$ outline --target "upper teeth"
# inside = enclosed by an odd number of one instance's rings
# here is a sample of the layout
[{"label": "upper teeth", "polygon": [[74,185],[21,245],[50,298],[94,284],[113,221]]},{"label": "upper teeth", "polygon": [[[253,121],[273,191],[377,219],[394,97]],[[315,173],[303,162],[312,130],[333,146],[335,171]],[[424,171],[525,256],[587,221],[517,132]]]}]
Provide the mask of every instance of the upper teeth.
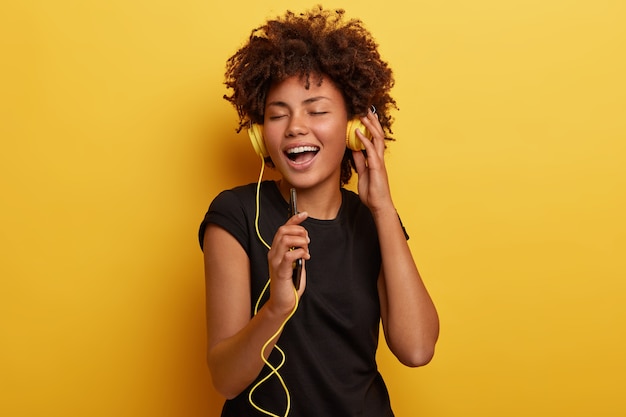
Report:
[{"label": "upper teeth", "polygon": [[292,148],[287,150],[288,155],[289,154],[293,154],[307,152],[314,152],[318,150],[318,148],[313,146],[300,146],[298,147]]}]

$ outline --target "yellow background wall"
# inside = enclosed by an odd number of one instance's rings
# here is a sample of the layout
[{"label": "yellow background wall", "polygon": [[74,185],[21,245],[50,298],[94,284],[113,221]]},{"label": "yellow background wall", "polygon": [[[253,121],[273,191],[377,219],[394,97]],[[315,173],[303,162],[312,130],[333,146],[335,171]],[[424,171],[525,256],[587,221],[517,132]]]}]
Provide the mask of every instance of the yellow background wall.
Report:
[{"label": "yellow background wall", "polygon": [[[512,0],[376,1],[350,0],[326,3],[363,19],[379,40],[383,56],[393,65],[397,81],[395,92],[400,108],[388,160],[396,204],[412,237],[410,243],[441,315],[442,330],[435,361],[420,370],[401,367],[383,347],[379,358],[398,416],[454,417],[459,416],[622,416],[626,414],[626,221],[626,24],[626,2],[615,0]],[[245,136],[235,134],[236,114],[222,98],[224,62],[255,26],[291,7],[298,11],[315,3],[285,1],[113,0],[107,1],[29,0],[0,5],[0,222],[0,416],[217,416],[221,401],[211,387],[205,364],[203,270],[195,232],[209,202],[219,190],[255,180],[260,166]]]}]

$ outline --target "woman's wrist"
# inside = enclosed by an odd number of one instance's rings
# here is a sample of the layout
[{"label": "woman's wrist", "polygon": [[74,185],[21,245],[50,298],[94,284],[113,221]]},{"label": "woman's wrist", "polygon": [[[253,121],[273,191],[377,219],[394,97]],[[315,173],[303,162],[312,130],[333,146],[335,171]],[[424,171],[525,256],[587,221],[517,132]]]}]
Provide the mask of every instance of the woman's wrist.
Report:
[{"label": "woman's wrist", "polygon": [[375,221],[379,218],[384,218],[389,215],[397,216],[397,212],[395,207],[391,199],[379,205],[370,208],[371,213],[375,220]]}]

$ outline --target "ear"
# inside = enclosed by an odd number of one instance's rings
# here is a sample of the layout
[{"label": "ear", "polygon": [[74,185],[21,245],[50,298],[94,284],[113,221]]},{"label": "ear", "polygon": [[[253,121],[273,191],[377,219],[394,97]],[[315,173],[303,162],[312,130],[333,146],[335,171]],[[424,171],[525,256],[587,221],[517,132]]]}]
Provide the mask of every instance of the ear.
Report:
[{"label": "ear", "polygon": [[355,118],[348,121],[346,136],[346,145],[349,149],[357,151],[365,149],[355,131],[358,128],[365,136],[367,138],[371,140],[372,138],[371,134],[366,128],[359,118]]},{"label": "ear", "polygon": [[263,126],[258,124],[252,123],[248,129],[248,133],[253,147],[255,151],[260,157],[265,158],[270,157],[268,152],[264,142],[263,131]]}]

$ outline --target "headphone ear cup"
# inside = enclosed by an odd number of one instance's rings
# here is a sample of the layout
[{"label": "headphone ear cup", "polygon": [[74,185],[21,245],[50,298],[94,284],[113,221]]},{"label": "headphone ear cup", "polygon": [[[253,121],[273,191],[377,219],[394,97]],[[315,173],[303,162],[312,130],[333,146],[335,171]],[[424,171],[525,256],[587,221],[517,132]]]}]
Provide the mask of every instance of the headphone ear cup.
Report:
[{"label": "headphone ear cup", "polygon": [[249,137],[253,147],[255,151],[260,157],[265,158],[269,157],[269,154],[265,145],[263,135],[263,129],[261,125],[257,124],[252,124],[248,130]]},{"label": "headphone ear cup", "polygon": [[368,131],[360,119],[356,118],[348,121],[346,136],[346,146],[350,149],[356,151],[364,150],[365,148],[362,143],[360,139],[357,135],[355,131],[358,128],[370,141],[372,138],[371,133]]}]

